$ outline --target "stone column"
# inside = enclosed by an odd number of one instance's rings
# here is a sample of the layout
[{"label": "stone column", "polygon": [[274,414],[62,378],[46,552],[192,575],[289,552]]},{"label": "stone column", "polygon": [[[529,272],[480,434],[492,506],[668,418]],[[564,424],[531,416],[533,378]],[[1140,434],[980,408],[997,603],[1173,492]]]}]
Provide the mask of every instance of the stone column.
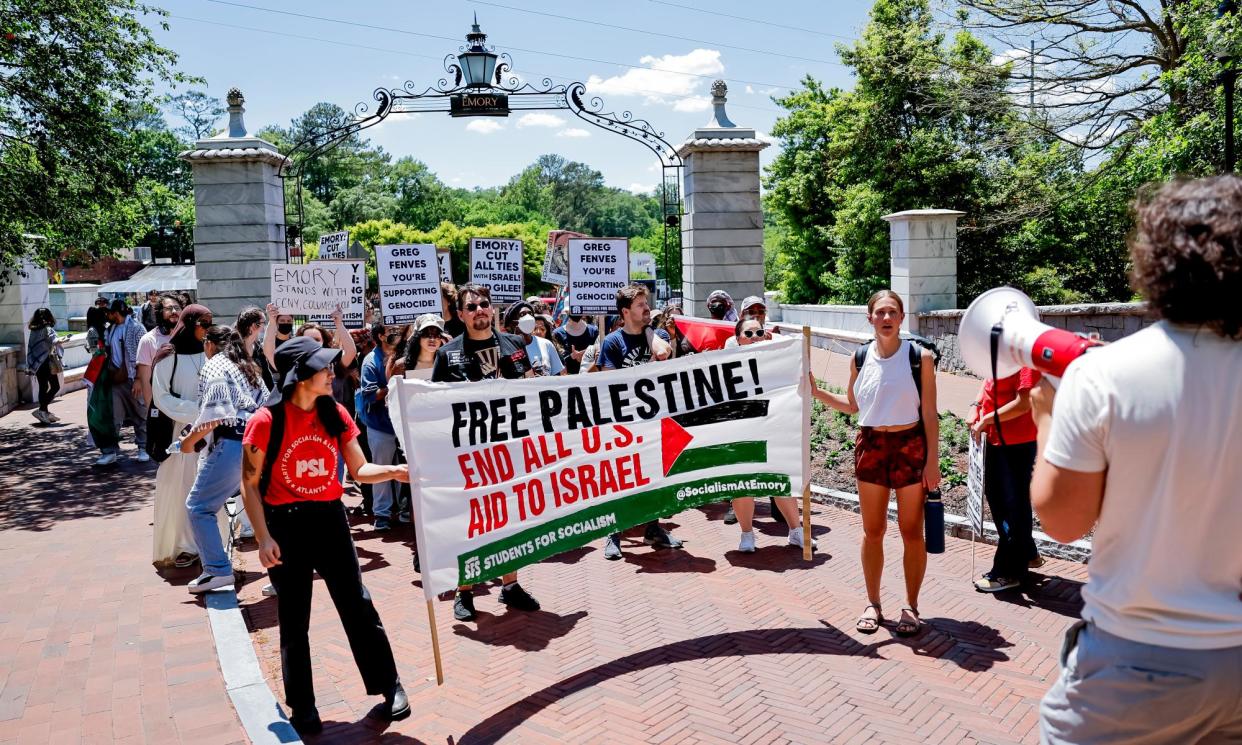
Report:
[{"label": "stone column", "polygon": [[723,80],[713,82],[713,117],[705,127],[696,129],[677,151],[685,161],[683,194],[687,212],[682,225],[682,265],[684,310],[690,315],[707,317],[706,298],[713,290],[720,289],[729,293],[738,304],[748,295],[764,296],[763,217],[760,199],[760,175],[759,154],[768,144],[757,139],[755,129],[740,128],[730,120],[725,112],[727,87]]},{"label": "stone column", "polygon": [[903,298],[906,313],[903,330],[918,333],[918,313],[933,310],[954,309],[957,305],[956,266],[957,243],[957,219],[965,213],[959,211],[940,209],[898,211],[883,217],[890,225],[891,276],[889,286]]},{"label": "stone column", "polygon": [[[16,363],[24,366],[28,336],[28,323],[35,310],[49,305],[48,270],[26,259],[21,266],[10,271],[8,282],[0,287],[0,346],[10,346],[17,349]],[[0,382],[8,390],[16,390],[19,400],[32,401],[36,399],[37,385],[33,376],[19,375],[14,369],[3,368],[1,373],[5,377]],[[42,238],[29,238],[36,241]]]},{"label": "stone column", "polygon": [[243,119],[244,97],[235,87],[228,92],[229,129],[213,137],[197,141],[193,150],[182,153],[180,157],[191,164],[193,171],[196,215],[194,237],[198,301],[213,311],[216,318],[227,321],[245,307],[255,305],[262,307],[270,297],[270,263],[286,261],[284,194],[279,169],[285,159],[271,143],[248,135]]}]

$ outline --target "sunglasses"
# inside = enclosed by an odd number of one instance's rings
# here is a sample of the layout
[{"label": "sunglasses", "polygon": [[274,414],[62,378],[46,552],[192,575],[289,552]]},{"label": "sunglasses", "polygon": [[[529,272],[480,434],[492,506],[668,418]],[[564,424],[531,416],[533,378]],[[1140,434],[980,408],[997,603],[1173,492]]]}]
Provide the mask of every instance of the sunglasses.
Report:
[{"label": "sunglasses", "polygon": [[418,336],[422,339],[443,341],[442,340],[441,332],[436,329],[421,332]]},{"label": "sunglasses", "polygon": [[763,337],[766,333],[762,330],[746,330],[742,332],[742,336],[747,338],[758,337]]},{"label": "sunglasses", "polygon": [[205,329],[209,329],[213,324],[212,319],[208,318],[203,318],[196,321],[199,328]]},{"label": "sunglasses", "polygon": [[477,303],[467,303],[464,305],[464,309],[469,312],[474,312],[479,309],[486,309],[491,307],[491,302],[488,300],[484,300]]}]

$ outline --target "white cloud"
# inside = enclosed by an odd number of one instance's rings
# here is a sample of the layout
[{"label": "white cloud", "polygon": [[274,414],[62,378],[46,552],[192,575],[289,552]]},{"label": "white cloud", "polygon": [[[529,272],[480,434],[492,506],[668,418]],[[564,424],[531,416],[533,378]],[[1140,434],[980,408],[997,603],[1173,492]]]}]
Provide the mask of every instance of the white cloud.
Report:
[{"label": "white cloud", "polygon": [[590,136],[590,132],[581,128],[567,128],[557,133],[557,137],[576,138],[585,138]]},{"label": "white cloud", "polygon": [[644,184],[635,182],[630,184],[627,188],[629,191],[635,194],[649,194],[656,188],[656,184]]},{"label": "white cloud", "polygon": [[748,84],[748,85],[745,86],[745,93],[753,95],[755,92],[752,86]]},{"label": "white cloud", "polygon": [[503,125],[491,119],[473,119],[465,127],[466,130],[480,134],[487,135],[503,129]]},{"label": "white cloud", "polygon": [[692,96],[677,100],[673,105],[674,111],[683,112],[694,112],[705,111],[711,107],[711,99],[706,96]]},{"label": "white cloud", "polygon": [[664,103],[697,95],[708,81],[704,76],[721,75],[724,71],[724,66],[720,60],[720,52],[716,50],[696,49],[684,55],[643,56],[640,61],[644,68],[630,69],[621,75],[607,78],[591,75],[586,84],[592,95],[644,96],[648,102]]},{"label": "white cloud", "polygon": [[545,113],[529,113],[524,115],[518,119],[516,125],[519,128],[532,127],[542,127],[557,128],[562,126],[566,123],[564,118],[553,114]]}]

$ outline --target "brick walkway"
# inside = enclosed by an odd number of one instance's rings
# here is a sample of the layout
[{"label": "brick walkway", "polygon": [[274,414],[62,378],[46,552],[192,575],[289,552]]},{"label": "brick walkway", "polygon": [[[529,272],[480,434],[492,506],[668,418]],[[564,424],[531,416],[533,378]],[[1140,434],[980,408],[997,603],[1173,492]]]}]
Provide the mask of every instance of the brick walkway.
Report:
[{"label": "brick walkway", "polygon": [[[857,554],[860,526],[858,515],[817,506],[813,519],[821,546],[813,565],[804,564],[760,508],[760,550],[751,556],[737,553],[738,528],[721,524],[722,508],[692,510],[673,520],[688,550],[657,552],[630,541],[625,561],[605,562],[599,546],[586,547],[523,571],[523,584],[543,603],[543,612],[504,614],[495,584],[479,592],[477,625],[454,622],[448,600],[436,603],[447,684],[435,686],[425,605],[409,552],[412,530],[375,535],[365,523],[354,528],[365,577],[390,635],[415,713],[387,729],[365,716],[379,699],[366,696],[326,590],[317,587],[311,630],[315,684],[327,742],[528,743],[600,742],[1037,743],[1037,704],[1056,672],[1059,636],[1077,614],[1079,581],[1085,580],[1086,566],[1049,561],[1038,588],[1028,595],[1013,592],[997,597],[975,593],[969,584],[970,542],[948,539],[948,553],[931,558],[921,609],[931,628],[915,640],[898,639],[889,627],[868,638],[852,629],[865,603]],[[260,596],[261,578],[256,572],[239,592],[265,674],[280,697],[275,599]],[[891,617],[901,608],[899,542],[890,529],[884,603]],[[258,571],[253,548],[242,562]],[[991,551],[979,548],[980,572]]]},{"label": "brick walkway", "polygon": [[86,447],[84,390],[56,401],[51,408],[65,423],[51,428],[35,424],[28,406],[0,419],[0,743],[227,743],[247,741],[225,692],[204,607],[185,592],[184,584],[197,575],[190,569],[161,578],[150,564],[152,507],[155,467],[130,460],[111,470],[91,468],[99,453]]}]

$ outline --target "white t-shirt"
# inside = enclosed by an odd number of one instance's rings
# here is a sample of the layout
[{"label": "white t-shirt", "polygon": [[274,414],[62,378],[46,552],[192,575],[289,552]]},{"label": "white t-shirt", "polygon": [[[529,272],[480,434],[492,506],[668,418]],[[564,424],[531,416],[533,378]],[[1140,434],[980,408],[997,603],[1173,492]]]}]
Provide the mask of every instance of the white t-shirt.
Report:
[{"label": "white t-shirt", "polygon": [[902,340],[898,350],[889,357],[883,358],[878,354],[877,344],[873,343],[868,350],[862,367],[856,376],[853,389],[856,402],[859,408],[858,419],[859,426],[873,427],[910,425],[919,422],[920,416],[921,398],[914,381],[910,360],[910,341]]},{"label": "white t-shirt", "polygon": [[138,346],[136,364],[151,366],[157,351],[170,340],[171,335],[162,333],[158,326],[142,335]]},{"label": "white t-shirt", "polygon": [[1210,332],[1161,322],[1112,344],[1092,351],[1069,367],[1055,400],[1053,422],[1043,457],[1058,468],[1095,473],[1108,470],[1084,596],[1083,616],[1111,634],[1143,643],[1183,649],[1211,649],[1242,646],[1242,346]]},{"label": "white t-shirt", "polygon": [[551,341],[542,337],[532,336],[531,343],[526,346],[526,352],[536,376],[560,375],[564,366]]}]

